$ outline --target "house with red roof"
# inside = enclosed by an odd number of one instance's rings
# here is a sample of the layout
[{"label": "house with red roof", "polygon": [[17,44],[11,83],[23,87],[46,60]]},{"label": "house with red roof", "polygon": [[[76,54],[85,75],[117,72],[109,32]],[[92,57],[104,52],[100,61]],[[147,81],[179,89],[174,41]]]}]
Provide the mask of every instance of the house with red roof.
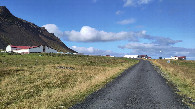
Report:
[{"label": "house with red roof", "polygon": [[37,53],[57,53],[57,50],[54,49],[50,47],[46,46],[41,46],[43,45],[37,46],[18,46],[8,45],[6,48],[6,52],[10,52],[9,53],[13,52],[22,54]]},{"label": "house with red roof", "polygon": [[138,58],[147,59],[148,59],[148,56],[146,55],[138,55]]},{"label": "house with red roof", "polygon": [[172,57],[171,55],[171,58],[163,58],[166,59],[179,60],[186,60],[186,56],[176,56]]},{"label": "house with red roof", "polygon": [[181,60],[186,60],[186,56],[179,56],[178,59]]}]

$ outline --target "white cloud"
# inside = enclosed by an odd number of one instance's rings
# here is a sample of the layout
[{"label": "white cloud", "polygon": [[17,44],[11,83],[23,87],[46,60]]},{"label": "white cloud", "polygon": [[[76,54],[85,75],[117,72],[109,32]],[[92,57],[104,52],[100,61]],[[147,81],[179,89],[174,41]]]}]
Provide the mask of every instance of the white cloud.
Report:
[{"label": "white cloud", "polygon": [[59,30],[59,28],[54,24],[48,24],[41,26],[46,28],[44,29],[47,29],[48,32],[53,33],[58,37],[62,37],[63,36],[63,32]]},{"label": "white cloud", "polygon": [[72,49],[78,51],[76,52],[89,54],[96,52],[94,51],[100,51],[97,49],[95,49],[92,47],[87,48],[83,47],[72,46]]},{"label": "white cloud", "polygon": [[124,7],[130,6],[134,4],[134,0],[124,0],[125,4],[124,2]]},{"label": "white cloud", "polygon": [[106,55],[119,56],[123,56],[119,53],[116,53],[110,50],[102,50],[92,47],[87,47],[89,48],[83,47],[72,46],[72,49],[78,52],[79,53],[84,53],[86,55]]},{"label": "white cloud", "polygon": [[152,0],[123,0],[124,2],[124,7],[133,6],[141,5],[150,3]]},{"label": "white cloud", "polygon": [[129,19],[127,19],[120,21],[116,22],[119,24],[123,25],[135,23],[137,21],[133,18]]},{"label": "white cloud", "polygon": [[48,32],[53,33],[58,37],[68,40],[78,42],[101,42],[112,41],[125,40],[134,41],[138,41],[138,38],[143,37],[144,37],[145,33],[145,31],[135,32],[125,32],[123,31],[115,33],[113,32],[108,32],[96,30],[96,29],[89,26],[83,26],[80,31],[74,31],[76,30],[68,31],[63,31],[65,32],[60,31],[56,25],[54,24],[47,24],[42,26],[47,29]]},{"label": "white cloud", "polygon": [[154,40],[153,43],[158,44],[165,46],[169,45],[173,45],[177,43],[182,42],[182,40],[173,40],[169,38],[163,37],[155,37],[149,36],[151,37],[147,39],[153,38],[151,39]]},{"label": "white cloud", "polygon": [[138,0],[138,4],[141,4],[139,5],[143,4],[147,4],[153,0]]},{"label": "white cloud", "polygon": [[123,11],[118,10],[117,12],[116,10],[116,15],[120,15],[123,14]]},{"label": "white cloud", "polygon": [[55,24],[47,24],[42,26],[48,30],[48,32],[53,33],[58,37],[68,40],[72,41],[81,42],[98,42],[115,41],[124,40],[135,41],[139,41],[139,39],[146,39],[150,41],[155,44],[159,44],[164,46],[167,45],[174,45],[175,43],[182,42],[181,40],[173,40],[169,38],[163,37],[157,37],[151,36],[146,34],[146,31],[132,32],[125,32],[123,31],[115,33],[113,32],[108,32],[96,30],[96,29],[89,26],[83,26],[80,31],[74,31],[76,30],[61,32]]},{"label": "white cloud", "polygon": [[138,37],[142,37],[142,35],[146,35],[144,33],[144,31],[136,32],[121,32],[115,33],[111,32],[99,31],[94,28],[87,26],[83,26],[80,31],[74,31],[76,30],[69,31],[65,31],[64,34],[70,41],[83,42],[98,42],[111,41],[124,40],[126,39],[132,41],[138,41]]},{"label": "white cloud", "polygon": [[[147,35],[144,35],[140,38],[151,40],[149,41],[152,41],[152,43],[161,45],[165,46],[169,45],[173,45],[177,43],[182,42],[182,40],[173,40],[169,38],[165,37],[159,37]],[[145,33],[143,32],[145,31],[141,31],[144,33],[142,34],[146,34],[146,30]]]}]

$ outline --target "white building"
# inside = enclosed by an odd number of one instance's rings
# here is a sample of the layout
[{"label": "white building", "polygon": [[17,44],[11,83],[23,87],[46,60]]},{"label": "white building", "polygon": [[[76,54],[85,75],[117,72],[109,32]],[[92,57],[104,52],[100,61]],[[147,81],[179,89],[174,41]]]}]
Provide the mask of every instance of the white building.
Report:
[{"label": "white building", "polygon": [[186,56],[179,56],[181,57],[176,56],[172,57],[171,55],[171,58],[165,58],[163,59],[175,60],[186,60]]},{"label": "white building", "polygon": [[38,46],[33,48],[29,48],[29,53],[42,53],[43,51],[43,47],[45,46],[40,45],[42,46]]},{"label": "white building", "polygon": [[6,52],[14,52],[12,51],[17,49],[17,47],[10,45],[9,44],[6,48]]},{"label": "white building", "polygon": [[43,52],[48,53],[57,53],[57,50],[54,49],[47,46],[45,46],[45,51]]},{"label": "white building", "polygon": [[126,55],[123,57],[128,58],[138,58],[138,55]]},{"label": "white building", "polygon": [[178,57],[172,57],[171,55],[171,58],[165,58],[163,59],[168,59],[171,60],[169,59],[174,60],[178,60]]},{"label": "white building", "polygon": [[24,54],[35,53],[57,53],[57,50],[53,49],[49,47],[40,45],[41,46],[18,46],[8,45],[6,48],[6,52],[12,52]]}]

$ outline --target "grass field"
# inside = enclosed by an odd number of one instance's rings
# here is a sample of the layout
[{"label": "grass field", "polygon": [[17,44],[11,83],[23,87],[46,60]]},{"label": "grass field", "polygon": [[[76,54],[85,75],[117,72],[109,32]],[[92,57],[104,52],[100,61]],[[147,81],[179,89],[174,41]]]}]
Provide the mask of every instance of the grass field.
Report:
[{"label": "grass field", "polygon": [[177,93],[183,97],[185,98],[182,100],[193,108],[195,108],[195,61],[185,60],[171,60],[170,63],[167,63],[167,60],[151,60],[154,64],[160,67],[163,72],[164,77],[174,84],[174,85],[178,90],[178,92]]},{"label": "grass field", "polygon": [[138,60],[133,60],[121,58],[100,57],[96,56],[90,56],[68,55],[40,54],[18,55],[0,54],[0,108],[67,108],[76,103],[84,99],[88,95],[104,86],[108,82],[117,76],[123,71],[134,64],[138,63]]}]

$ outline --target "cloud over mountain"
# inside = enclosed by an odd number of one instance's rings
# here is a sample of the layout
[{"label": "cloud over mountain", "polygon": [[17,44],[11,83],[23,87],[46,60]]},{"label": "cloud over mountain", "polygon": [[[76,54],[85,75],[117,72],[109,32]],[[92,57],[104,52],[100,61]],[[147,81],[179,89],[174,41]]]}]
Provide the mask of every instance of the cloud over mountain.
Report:
[{"label": "cloud over mountain", "polygon": [[41,26],[46,28],[44,29],[47,29],[48,32],[53,33],[58,37],[62,37],[63,36],[63,32],[59,30],[59,28],[54,24],[48,24]]}]

